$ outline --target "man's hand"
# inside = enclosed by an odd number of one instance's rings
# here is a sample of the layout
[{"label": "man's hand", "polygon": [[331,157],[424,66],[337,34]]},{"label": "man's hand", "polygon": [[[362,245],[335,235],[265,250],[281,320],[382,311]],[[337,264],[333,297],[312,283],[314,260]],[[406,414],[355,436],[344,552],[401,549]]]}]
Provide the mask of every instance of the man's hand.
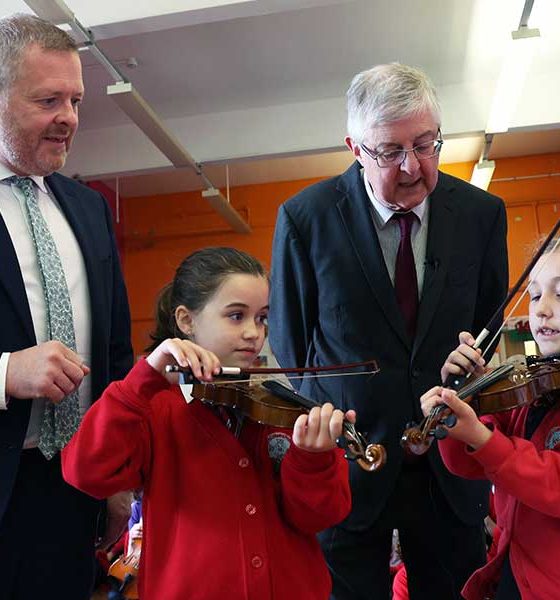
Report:
[{"label": "man's hand", "polygon": [[83,379],[90,371],[89,367],[84,364],[80,356],[59,341],[49,341],[27,349],[11,353],[8,361],[6,377],[6,395],[13,398],[26,399],[45,398],[55,403],[59,403],[63,398],[77,389]]},{"label": "man's hand", "polygon": [[120,537],[127,527],[131,512],[131,505],[133,498],[133,494],[129,491],[121,492],[107,498],[107,522],[105,532],[103,537],[98,544],[98,548],[102,550],[106,550],[112,546]]}]

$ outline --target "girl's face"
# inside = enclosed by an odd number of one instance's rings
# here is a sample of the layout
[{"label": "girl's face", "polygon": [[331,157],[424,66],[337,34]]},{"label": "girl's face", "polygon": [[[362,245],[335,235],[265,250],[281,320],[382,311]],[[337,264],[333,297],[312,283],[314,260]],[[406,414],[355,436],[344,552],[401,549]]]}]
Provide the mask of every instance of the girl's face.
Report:
[{"label": "girl's face", "polygon": [[538,345],[541,352],[544,356],[560,353],[560,252],[556,251],[550,254],[545,254],[537,263],[531,274],[532,281],[529,286],[529,295],[530,299],[529,312],[530,328],[534,339]]},{"label": "girl's face", "polygon": [[183,319],[179,318],[181,306],[176,314],[179,326],[183,332],[189,334],[190,339],[197,344],[215,353],[223,366],[248,367],[252,365],[262,348],[265,339],[269,290],[268,281],[263,277],[245,274],[231,274],[225,279],[214,295],[199,313],[186,312]]}]

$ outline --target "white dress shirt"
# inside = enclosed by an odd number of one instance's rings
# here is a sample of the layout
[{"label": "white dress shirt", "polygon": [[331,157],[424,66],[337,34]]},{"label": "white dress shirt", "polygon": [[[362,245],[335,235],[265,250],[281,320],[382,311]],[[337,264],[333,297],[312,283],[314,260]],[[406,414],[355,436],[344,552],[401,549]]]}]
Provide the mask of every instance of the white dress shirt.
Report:
[{"label": "white dress shirt", "polygon": [[[48,189],[43,177],[33,176],[39,207],[57,247],[65,274],[72,306],[77,351],[85,364],[91,365],[91,320],[90,297],[85,266],[81,250],[72,230],[52,193]],[[7,228],[18,259],[32,318],[37,344],[48,341],[47,317],[46,304],[36,252],[27,218],[23,193],[17,187],[2,180],[15,174],[0,162],[0,214]],[[36,398],[33,402],[29,424],[23,448],[37,447],[40,429],[46,400]],[[9,410],[9,400],[6,396],[6,376],[10,353],[4,351],[0,358],[0,409]],[[79,389],[80,411],[83,415],[91,403],[91,383],[89,377],[85,377]]]},{"label": "white dress shirt", "polygon": [[[372,213],[374,225],[376,229],[387,269],[393,285],[395,276],[396,258],[400,241],[400,231],[398,223],[391,219],[395,212],[383,204],[377,199],[363,169],[362,169],[365,187],[373,208]],[[414,223],[411,232],[411,240],[416,270],[419,298],[421,298],[425,269],[428,232],[429,198],[427,197],[418,205],[410,210],[418,217],[418,221]]]}]

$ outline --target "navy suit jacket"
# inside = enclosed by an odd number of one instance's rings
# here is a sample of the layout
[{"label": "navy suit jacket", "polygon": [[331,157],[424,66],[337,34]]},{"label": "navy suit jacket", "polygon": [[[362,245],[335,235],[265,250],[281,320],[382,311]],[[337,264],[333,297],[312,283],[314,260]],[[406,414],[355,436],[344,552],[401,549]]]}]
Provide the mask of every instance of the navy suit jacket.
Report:
[{"label": "navy suit jacket", "polygon": [[[326,365],[376,359],[381,369],[376,376],[304,379],[299,391],[322,402],[329,401],[346,410],[354,407],[358,416],[358,427],[371,441],[383,443],[387,450],[387,465],[376,473],[367,473],[353,463],[350,471],[354,510],[344,526],[358,530],[369,526],[377,518],[394,486],[404,456],[399,440],[408,422],[421,420],[419,397],[431,387],[441,383],[440,370],[449,352],[457,346],[459,331],[480,332],[505,297],[508,283],[505,207],[500,199],[441,172],[430,200],[425,276],[414,341],[408,338],[372,220],[371,206],[357,162],[342,175],[308,187],[279,208],[272,253],[272,283],[269,320],[271,348],[282,366]],[[450,474],[444,466],[435,443],[429,451],[429,462],[450,504],[463,521],[473,524],[486,514],[488,490],[486,482],[468,482]]]},{"label": "navy suit jacket", "polygon": [[[91,356],[92,400],[97,399],[111,380],[123,378],[132,365],[133,355],[130,340],[130,317],[127,298],[112,226],[112,216],[105,200],[101,194],[71,179],[56,173],[46,179],[77,239],[84,259],[89,285],[91,313]],[[34,346],[36,342],[30,310],[18,261],[11,239],[3,220],[0,216],[0,352],[13,352]],[[13,399],[9,404],[8,410],[0,411],[0,520],[6,508],[17,472],[20,455],[30,416],[31,400]]]}]

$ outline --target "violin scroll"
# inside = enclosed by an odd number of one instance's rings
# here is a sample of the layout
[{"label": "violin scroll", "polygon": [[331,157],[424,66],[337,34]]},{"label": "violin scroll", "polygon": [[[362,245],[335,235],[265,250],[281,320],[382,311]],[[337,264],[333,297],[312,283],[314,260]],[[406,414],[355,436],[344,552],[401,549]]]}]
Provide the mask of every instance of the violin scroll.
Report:
[{"label": "violin scroll", "polygon": [[344,426],[343,436],[337,440],[337,444],[345,450],[345,459],[356,462],[365,471],[372,472],[380,469],[386,462],[386,449],[380,444],[368,444],[362,434],[358,432],[353,424],[345,419]]},{"label": "violin scroll", "polygon": [[[512,364],[505,364],[473,380],[468,380],[457,393],[458,398],[470,402],[478,415],[492,414],[536,403],[556,401],[560,392],[560,358],[556,356],[529,358],[527,367],[517,368]],[[447,434],[447,429],[441,426],[452,427],[457,419],[446,405],[439,404],[417,425],[410,425],[404,432],[401,439],[401,446],[408,452],[415,455],[422,455],[428,451],[434,439],[443,439]]]}]

